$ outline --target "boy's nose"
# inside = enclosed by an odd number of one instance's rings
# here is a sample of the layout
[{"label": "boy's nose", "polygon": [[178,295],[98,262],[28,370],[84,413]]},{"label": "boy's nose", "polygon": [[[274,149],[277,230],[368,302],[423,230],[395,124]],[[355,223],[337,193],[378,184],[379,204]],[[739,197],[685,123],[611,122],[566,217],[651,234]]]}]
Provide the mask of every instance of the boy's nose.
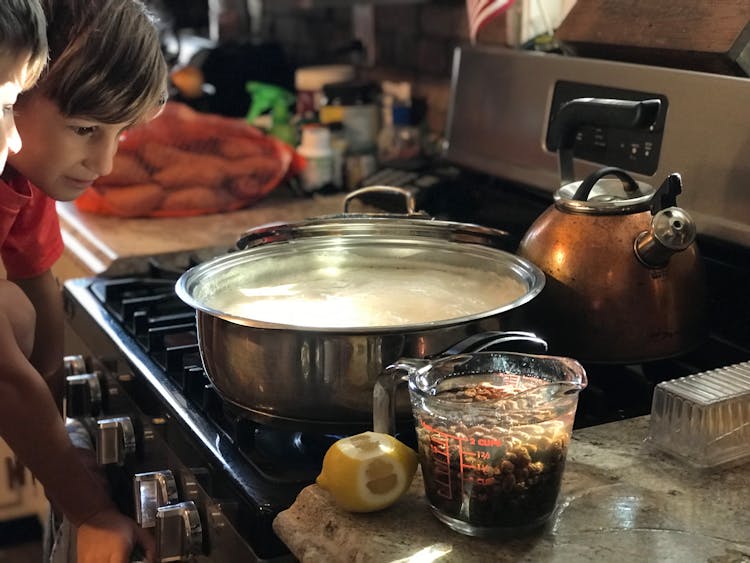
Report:
[{"label": "boy's nose", "polygon": [[7,137],[7,146],[10,153],[18,153],[22,147],[22,143],[21,138],[15,126],[13,126]]},{"label": "boy's nose", "polygon": [[10,154],[17,153],[21,148],[21,139],[14,125],[10,124],[11,125],[4,124],[0,129],[0,174],[4,171],[8,155]]},{"label": "boy's nose", "polygon": [[96,146],[92,147],[84,163],[87,168],[95,173],[99,176],[106,176],[112,171],[113,165],[113,159],[117,149],[117,140],[110,140],[99,142]]}]

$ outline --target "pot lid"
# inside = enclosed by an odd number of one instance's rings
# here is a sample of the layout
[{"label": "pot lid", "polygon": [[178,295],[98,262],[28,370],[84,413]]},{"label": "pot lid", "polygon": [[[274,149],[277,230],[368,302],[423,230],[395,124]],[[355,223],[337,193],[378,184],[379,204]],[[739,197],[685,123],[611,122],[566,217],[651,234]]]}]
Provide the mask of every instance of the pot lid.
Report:
[{"label": "pot lid", "polygon": [[[567,184],[556,191],[554,197],[556,207],[564,212],[598,215],[614,215],[635,213],[648,210],[652,199],[656,190],[649,184],[637,181],[625,171],[618,168],[608,167],[596,171],[584,180]],[[605,176],[615,176],[610,178]]]},{"label": "pot lid", "polygon": [[182,275],[176,286],[178,296],[195,308],[238,324],[262,328],[364,333],[404,330],[421,330],[462,323],[487,317],[520,306],[538,294],[544,285],[544,274],[533,264],[500,248],[508,243],[504,232],[475,225],[433,220],[424,217],[350,214],[316,218],[296,223],[269,225],[248,231],[240,240],[245,249],[204,262]]}]

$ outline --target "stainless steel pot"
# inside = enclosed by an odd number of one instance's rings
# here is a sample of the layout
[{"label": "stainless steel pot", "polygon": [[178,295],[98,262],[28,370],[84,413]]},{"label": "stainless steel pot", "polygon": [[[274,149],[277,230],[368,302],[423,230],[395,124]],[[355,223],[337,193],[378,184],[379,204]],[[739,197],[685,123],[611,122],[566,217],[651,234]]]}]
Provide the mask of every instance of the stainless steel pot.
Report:
[{"label": "stainless steel pot", "polygon": [[[508,243],[506,233],[474,225],[434,220],[412,212],[406,215],[347,214],[316,218],[298,223],[260,227],[247,232],[238,244],[245,249],[212,259],[189,270],[177,281],[176,294],[197,310],[197,329],[202,359],[210,380],[223,397],[243,409],[253,419],[278,426],[306,424],[331,429],[371,425],[373,385],[384,368],[400,357],[423,357],[440,352],[471,334],[516,326],[516,312],[543,289],[545,277],[534,264],[500,249]],[[331,326],[324,317],[303,326],[233,314],[212,305],[214,296],[231,288],[281,285],[301,272],[327,272],[333,286],[346,280],[351,271],[366,264],[378,266],[371,271],[374,278],[390,269],[408,269],[415,285],[428,287],[432,277],[449,268],[481,274],[489,280],[505,275],[523,285],[522,293],[516,298],[467,315],[434,319],[390,326]],[[411,415],[407,393],[397,399],[397,411],[403,418]],[[362,192],[354,192],[346,199],[347,204]],[[441,310],[441,303],[435,302],[435,311]]]}]

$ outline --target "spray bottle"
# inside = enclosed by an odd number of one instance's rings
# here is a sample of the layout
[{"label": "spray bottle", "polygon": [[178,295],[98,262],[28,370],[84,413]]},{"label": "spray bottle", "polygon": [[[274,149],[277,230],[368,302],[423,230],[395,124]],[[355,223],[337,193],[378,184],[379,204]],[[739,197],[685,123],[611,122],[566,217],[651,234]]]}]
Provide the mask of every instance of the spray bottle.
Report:
[{"label": "spray bottle", "polygon": [[290,122],[289,106],[296,101],[295,95],[285,89],[275,85],[259,82],[251,81],[246,83],[246,91],[252,96],[252,101],[246,117],[247,122],[255,125],[257,120],[261,115],[270,110],[271,114],[271,123],[267,130],[269,134],[294,147],[297,141],[297,136],[294,128]]}]

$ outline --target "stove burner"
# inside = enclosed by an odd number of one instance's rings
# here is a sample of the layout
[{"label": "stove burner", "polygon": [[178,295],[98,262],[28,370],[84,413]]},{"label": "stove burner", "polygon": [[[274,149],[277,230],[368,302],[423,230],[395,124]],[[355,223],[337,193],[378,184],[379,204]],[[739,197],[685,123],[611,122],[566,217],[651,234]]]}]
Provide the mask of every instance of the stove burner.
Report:
[{"label": "stove burner", "polygon": [[239,443],[240,451],[249,458],[252,462],[267,479],[278,482],[294,482],[307,484],[315,479],[320,471],[323,457],[330,446],[342,436],[323,434],[318,435],[308,433],[280,430],[262,426],[258,426],[253,429],[251,443]]}]

